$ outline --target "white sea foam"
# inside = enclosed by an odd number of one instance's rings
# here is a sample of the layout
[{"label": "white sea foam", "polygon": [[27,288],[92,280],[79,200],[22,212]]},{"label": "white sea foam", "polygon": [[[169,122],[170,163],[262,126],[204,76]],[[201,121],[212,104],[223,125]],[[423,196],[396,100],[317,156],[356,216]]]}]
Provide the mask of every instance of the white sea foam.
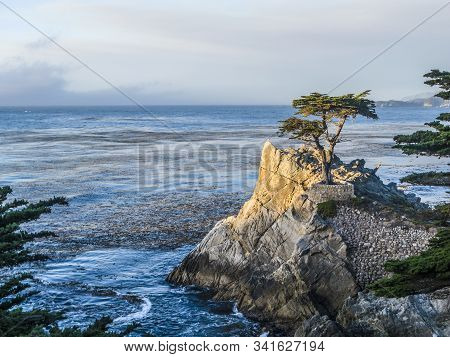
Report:
[{"label": "white sea foam", "polygon": [[152,305],[149,299],[147,298],[142,298],[143,303],[141,305],[141,310],[127,315],[116,318],[113,322],[116,323],[130,322],[135,320],[139,320],[143,318],[148,314],[151,309]]},{"label": "white sea foam", "polygon": [[237,307],[237,303],[236,302],[233,306],[232,310],[234,315],[239,317],[242,318],[243,318],[243,314],[240,312],[239,311]]}]

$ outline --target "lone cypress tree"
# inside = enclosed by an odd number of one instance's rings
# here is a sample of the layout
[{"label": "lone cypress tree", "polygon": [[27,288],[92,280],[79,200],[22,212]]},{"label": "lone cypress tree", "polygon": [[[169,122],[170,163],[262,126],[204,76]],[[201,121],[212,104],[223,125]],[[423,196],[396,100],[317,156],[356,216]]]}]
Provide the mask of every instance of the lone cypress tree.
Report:
[{"label": "lone cypress tree", "polygon": [[378,119],[375,109],[375,102],[366,98],[371,91],[367,90],[358,94],[348,94],[341,96],[331,96],[314,92],[309,95],[301,97],[293,100],[292,105],[297,111],[293,116],[281,122],[279,130],[281,134],[290,134],[290,139],[295,139],[304,141],[314,146],[317,150],[319,154],[322,171],[322,181],[326,184],[333,184],[331,168],[334,157],[335,146],[339,142],[342,130],[347,120],[351,118],[355,118],[359,115],[371,119]]}]

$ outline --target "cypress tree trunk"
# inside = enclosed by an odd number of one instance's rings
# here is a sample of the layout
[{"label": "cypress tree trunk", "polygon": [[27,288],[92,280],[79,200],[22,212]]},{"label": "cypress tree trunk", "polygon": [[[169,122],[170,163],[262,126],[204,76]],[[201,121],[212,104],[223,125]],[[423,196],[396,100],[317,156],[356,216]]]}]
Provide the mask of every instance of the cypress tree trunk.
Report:
[{"label": "cypress tree trunk", "polygon": [[327,185],[331,185],[332,183],[331,168],[331,161],[332,153],[325,150],[321,150],[321,166],[322,182]]},{"label": "cypress tree trunk", "polygon": [[330,163],[323,161],[322,162],[322,179],[323,183],[327,185],[331,185],[333,183],[331,173],[331,163]]}]

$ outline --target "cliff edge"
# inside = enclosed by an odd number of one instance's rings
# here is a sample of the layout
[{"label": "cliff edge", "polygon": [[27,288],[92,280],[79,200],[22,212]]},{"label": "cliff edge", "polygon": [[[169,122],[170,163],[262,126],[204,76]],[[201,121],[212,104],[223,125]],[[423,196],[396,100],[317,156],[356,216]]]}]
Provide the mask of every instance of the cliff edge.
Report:
[{"label": "cliff edge", "polygon": [[[398,299],[389,299],[389,304],[364,291],[366,284],[384,275],[382,264],[387,258],[401,258],[424,251],[434,231],[411,224],[402,226],[402,231],[398,232],[398,226],[373,212],[359,210],[348,204],[357,196],[369,197],[373,202],[386,203],[404,200],[420,205],[414,197],[404,195],[393,186],[384,185],[371,169],[364,168],[364,161],[356,160],[347,165],[337,159],[332,170],[335,186],[320,185],[320,168],[315,151],[307,148],[280,150],[267,141],[263,147],[258,179],[253,194],[236,215],[220,221],[185,259],[170,274],[166,280],[175,284],[195,285],[211,289],[215,292],[215,299],[236,301],[238,308],[248,316],[279,330],[284,334],[310,336],[355,335],[407,335],[410,330],[398,328],[395,318],[405,325],[408,318],[394,312],[406,304]],[[415,335],[448,334],[448,320],[442,321],[441,315],[449,312],[448,293],[443,292],[437,298],[430,295],[421,296],[440,319],[434,318],[428,313],[426,322],[415,330]],[[329,200],[341,202],[336,217],[325,217],[318,213],[318,205]],[[380,304],[392,310],[391,326],[376,319]],[[411,308],[406,313],[421,321],[424,311]],[[373,315],[368,317],[369,306],[374,306]],[[372,227],[379,227],[375,232],[371,232]],[[371,322],[378,324],[375,329]],[[404,238],[395,241],[400,236]]]}]

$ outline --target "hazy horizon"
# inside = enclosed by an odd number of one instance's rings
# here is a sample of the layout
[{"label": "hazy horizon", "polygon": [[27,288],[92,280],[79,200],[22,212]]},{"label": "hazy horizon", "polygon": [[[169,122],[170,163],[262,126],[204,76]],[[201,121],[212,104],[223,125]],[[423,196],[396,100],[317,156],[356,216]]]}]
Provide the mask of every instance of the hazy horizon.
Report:
[{"label": "hazy horizon", "polygon": [[[216,106],[220,107],[233,106],[240,107],[238,106],[247,107],[255,106],[262,107],[266,106],[269,107],[291,107],[291,103],[285,104],[273,104],[269,103],[263,104],[241,103],[239,104],[235,103],[213,104],[215,103],[204,104],[200,103],[196,104],[179,104],[175,103],[159,104],[157,103],[153,104],[143,103],[139,104],[145,107],[171,107],[169,106],[178,107],[187,107],[191,106],[196,107],[212,107]],[[13,105],[8,105],[0,104],[0,108],[23,108],[58,107],[135,107],[138,109],[140,108],[134,104],[110,104],[106,103],[104,104],[35,104],[29,105],[25,104]],[[406,102],[406,100],[393,98],[394,99],[382,100],[375,100],[375,102],[393,101]],[[421,105],[417,107],[422,108]],[[435,107],[428,107],[431,108],[437,108]],[[424,97],[419,99],[425,99]]]}]

